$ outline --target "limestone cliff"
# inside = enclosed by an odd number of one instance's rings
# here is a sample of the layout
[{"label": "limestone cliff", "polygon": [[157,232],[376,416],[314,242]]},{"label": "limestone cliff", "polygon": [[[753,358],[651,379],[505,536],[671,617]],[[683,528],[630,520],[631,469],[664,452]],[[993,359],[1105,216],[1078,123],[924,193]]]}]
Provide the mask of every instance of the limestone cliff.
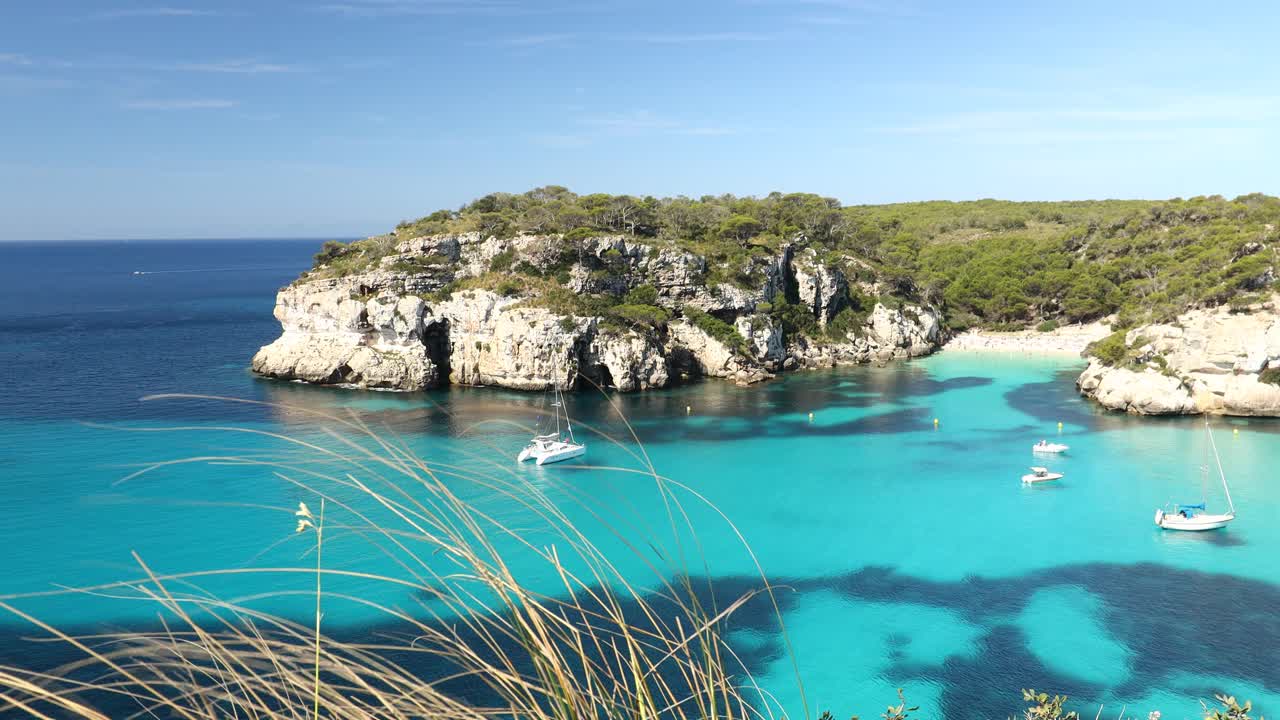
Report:
[{"label": "limestone cliff", "polygon": [[1188,414],[1205,413],[1247,416],[1280,416],[1280,387],[1271,380],[1280,374],[1280,297],[1239,312],[1223,307],[1185,312],[1174,323],[1143,326],[1126,332],[1122,349],[1113,350],[1108,363],[1094,355],[1076,383],[1081,393],[1109,408],[1139,414]]},{"label": "limestone cliff", "polygon": [[[856,303],[841,267],[824,264],[813,251],[785,243],[776,255],[751,255],[731,274],[712,274],[705,259],[676,245],[616,236],[578,238],[530,235],[502,238],[469,233],[401,239],[391,235],[360,242],[280,291],[275,312],[284,332],[252,358],[252,370],[266,377],[360,387],[417,390],[448,383],[532,390],[589,382],[626,392],[664,387],[679,377],[709,376],[751,384],[792,368],[913,357],[934,351],[941,339],[937,312],[925,305],[875,303],[859,312],[861,325],[834,333],[828,325],[837,314]],[[787,336],[770,310],[789,301],[811,317],[814,331]]]}]

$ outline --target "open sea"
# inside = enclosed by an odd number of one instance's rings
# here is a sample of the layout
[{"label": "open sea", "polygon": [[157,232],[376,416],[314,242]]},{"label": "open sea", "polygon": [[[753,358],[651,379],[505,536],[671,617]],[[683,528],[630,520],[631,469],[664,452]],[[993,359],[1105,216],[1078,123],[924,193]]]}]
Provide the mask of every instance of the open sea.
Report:
[{"label": "open sea", "polygon": [[[902,687],[923,718],[1006,717],[1020,710],[1022,687],[1071,694],[1084,714],[1143,716],[1158,708],[1166,719],[1200,717],[1200,701],[1225,690],[1275,716],[1280,707],[1280,422],[1217,418],[1214,432],[1240,517],[1225,531],[1203,534],[1163,533],[1152,524],[1154,509],[1172,500],[1200,501],[1207,438],[1199,419],[1139,419],[1101,412],[1076,396],[1072,381],[1083,365],[1073,358],[952,353],[887,366],[795,373],[749,389],[714,380],[641,395],[576,394],[568,400],[592,465],[644,470],[640,446],[657,471],[678,482],[698,544],[674,536],[650,476],[583,466],[516,467],[513,460],[542,395],[464,387],[412,394],[347,391],[257,380],[246,370],[251,355],[280,332],[272,313],[275,291],[308,266],[319,241],[232,241],[186,242],[0,243],[0,597],[71,632],[151,622],[154,606],[101,593],[37,594],[140,577],[134,553],[158,573],[309,564],[305,546],[293,535],[293,508],[314,495],[261,466],[222,462],[154,463],[226,456],[291,459],[282,442],[250,429],[320,438],[315,413],[348,413],[404,443],[433,465],[520,475],[593,527],[579,500],[615,509],[638,551],[600,530],[599,543],[639,587],[654,587],[659,574],[691,573],[722,601],[761,586],[756,561],[773,582],[810,709],[875,717]],[[759,682],[794,719],[805,712],[778,621],[765,604],[752,602],[730,618],[731,640]],[[307,617],[311,576],[267,574],[207,578],[202,588],[277,612]],[[52,663],[74,657],[18,639],[38,633],[20,619],[0,614],[0,664]],[[357,534],[335,533],[326,553],[328,567],[396,571]],[[326,607],[326,629],[353,637],[385,630],[367,607],[335,600]],[[524,507],[502,496],[477,494],[473,501],[510,527],[533,524]],[[413,606],[397,589],[351,581],[336,587],[398,608]],[[1067,476],[1053,486],[1023,487],[1018,480],[1031,464],[1046,464]],[[1071,444],[1069,455],[1036,462],[1029,447],[1042,437]],[[156,393],[191,393],[263,401],[272,405],[189,399],[141,400]],[[1226,503],[1212,477],[1206,494],[1212,510]],[[529,583],[554,593],[556,578],[529,576]],[[459,494],[477,492],[459,479]]]}]

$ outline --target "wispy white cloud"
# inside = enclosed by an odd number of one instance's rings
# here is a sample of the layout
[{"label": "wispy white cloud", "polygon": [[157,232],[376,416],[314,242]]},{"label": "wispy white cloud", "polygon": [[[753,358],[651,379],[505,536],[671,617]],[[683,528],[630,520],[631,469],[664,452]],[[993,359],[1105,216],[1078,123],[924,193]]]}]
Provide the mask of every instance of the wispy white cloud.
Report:
[{"label": "wispy white cloud", "polygon": [[584,116],[577,120],[577,127],[564,132],[552,132],[533,135],[534,142],[547,147],[571,149],[584,147],[618,138],[656,135],[677,136],[700,136],[707,137],[735,135],[742,133],[744,129],[711,123],[703,123],[661,115],[648,110],[641,109],[625,112],[618,112]]},{"label": "wispy white cloud", "polygon": [[327,2],[313,6],[314,10],[352,16],[380,17],[385,16],[443,15],[474,14],[513,14],[526,12],[525,8],[519,3],[512,0],[344,0],[337,2]]},{"label": "wispy white cloud", "polygon": [[153,69],[192,72],[242,74],[282,73],[297,72],[301,69],[297,66],[285,64],[264,62],[250,59],[235,59],[215,62],[183,63],[149,66]]},{"label": "wispy white cloud", "polygon": [[238,105],[237,101],[222,99],[153,99],[151,100],[137,100],[123,103],[122,108],[134,110],[146,110],[169,111],[215,109],[225,109],[234,107]]},{"label": "wispy white cloud", "polygon": [[829,17],[837,17],[840,12],[849,15],[871,15],[913,17],[921,17],[930,14],[917,3],[907,0],[890,0],[886,1],[868,0],[740,0],[743,4],[756,6],[765,5],[782,6],[803,12],[822,11]]},{"label": "wispy white cloud", "polygon": [[747,32],[721,31],[721,32],[665,33],[649,33],[636,36],[641,41],[654,44],[698,44],[728,42],[752,42],[767,39],[772,36],[764,33]]},{"label": "wispy white cloud", "polygon": [[529,48],[551,46],[565,46],[578,37],[573,33],[544,33],[537,34],[520,35],[495,39],[491,44],[515,48]]},{"label": "wispy white cloud", "polygon": [[1241,95],[1187,98],[1176,101],[1124,107],[1056,107],[1008,110],[987,110],[952,113],[918,119],[897,125],[877,128],[880,132],[907,135],[946,135],[1003,134],[1009,137],[1021,132],[1028,137],[1071,137],[1073,133],[1083,139],[1086,133],[1110,134],[1135,132],[1148,134],[1162,130],[1188,130],[1207,125],[1223,129],[1280,119],[1280,96]]},{"label": "wispy white cloud", "polygon": [[1072,129],[1032,129],[997,132],[979,132],[966,137],[966,142],[988,145],[1014,145],[1041,146],[1045,145],[1160,144],[1171,144],[1189,146],[1244,144],[1257,142],[1259,133],[1258,128],[1240,127],[1200,127],[1183,126],[1168,128]]},{"label": "wispy white cloud", "polygon": [[171,17],[175,18],[182,17],[202,17],[215,16],[223,14],[214,10],[178,7],[157,6],[159,7],[143,7],[121,8],[102,11],[91,14],[89,18],[106,20],[113,19],[151,17],[156,18]]},{"label": "wispy white cloud", "polygon": [[301,66],[267,61],[251,58],[242,58],[208,61],[184,61],[162,62],[114,58],[91,58],[73,61],[55,58],[34,58],[23,55],[0,54],[0,65],[15,65],[34,69],[88,71],[161,72],[215,73],[230,74],[262,74],[300,72],[305,69]]}]

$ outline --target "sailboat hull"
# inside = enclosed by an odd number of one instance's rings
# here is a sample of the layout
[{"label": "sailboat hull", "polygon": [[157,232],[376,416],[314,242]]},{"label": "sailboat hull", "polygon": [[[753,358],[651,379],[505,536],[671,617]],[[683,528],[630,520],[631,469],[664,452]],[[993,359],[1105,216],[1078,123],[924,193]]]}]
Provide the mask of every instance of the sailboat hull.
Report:
[{"label": "sailboat hull", "polygon": [[1188,531],[1196,532],[1213,530],[1223,528],[1235,518],[1234,514],[1197,514],[1190,517],[1184,517],[1179,514],[1171,513],[1166,513],[1162,510],[1156,510],[1155,524],[1163,529],[1169,530]]},{"label": "sailboat hull", "polygon": [[559,447],[551,448],[537,455],[536,465],[542,465],[559,462],[582,456],[585,452],[585,446],[569,443],[558,443]]}]

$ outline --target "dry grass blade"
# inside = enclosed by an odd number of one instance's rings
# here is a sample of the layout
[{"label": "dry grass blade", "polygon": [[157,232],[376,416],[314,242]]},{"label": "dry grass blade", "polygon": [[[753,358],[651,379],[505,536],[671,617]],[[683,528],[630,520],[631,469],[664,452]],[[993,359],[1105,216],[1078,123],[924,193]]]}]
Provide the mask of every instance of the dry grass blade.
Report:
[{"label": "dry grass blade", "polygon": [[[634,522],[597,499],[567,490],[552,497],[505,463],[479,457],[436,464],[414,455],[406,441],[372,430],[355,415],[335,416],[304,408],[288,408],[329,428],[301,437],[237,426],[211,430],[259,435],[288,449],[275,461],[258,452],[239,456],[206,455],[189,461],[265,468],[313,498],[323,517],[303,504],[295,514],[296,530],[313,533],[312,566],[252,568],[159,574],[138,560],[144,575],[134,580],[69,591],[125,597],[155,605],[161,629],[72,637],[7,603],[47,593],[0,597],[0,607],[81,653],[84,658],[53,672],[0,670],[0,714],[12,711],[32,717],[116,718],[127,715],[204,719],[220,718],[467,719],[497,717],[536,720],[727,720],[772,718],[773,708],[724,639],[726,619],[755,593],[720,601],[698,595],[685,538],[698,537],[684,503],[706,501],[659,474],[642,448],[630,451],[644,469],[621,472],[626,481],[647,479],[666,511],[665,530],[637,539],[619,529]],[[198,588],[202,579],[268,574],[314,576],[314,622],[271,615],[252,606],[266,596],[285,600],[296,591],[256,593],[237,600],[220,599]],[[327,601],[357,605],[406,629],[396,637],[336,637],[321,619]],[[367,543],[395,572],[324,567],[330,545],[339,540]],[[333,589],[329,580],[356,579],[409,592],[419,606],[413,612]],[[531,527],[516,527],[484,508],[489,501],[516,509]],[[170,461],[133,472],[125,481],[183,465]],[[631,558],[609,557],[600,547],[605,536]],[[589,468],[585,472],[618,474],[621,468]],[[675,549],[668,552],[659,538],[668,532]],[[773,589],[762,575],[760,591],[772,597]],[[697,548],[698,570],[707,570]]]}]

